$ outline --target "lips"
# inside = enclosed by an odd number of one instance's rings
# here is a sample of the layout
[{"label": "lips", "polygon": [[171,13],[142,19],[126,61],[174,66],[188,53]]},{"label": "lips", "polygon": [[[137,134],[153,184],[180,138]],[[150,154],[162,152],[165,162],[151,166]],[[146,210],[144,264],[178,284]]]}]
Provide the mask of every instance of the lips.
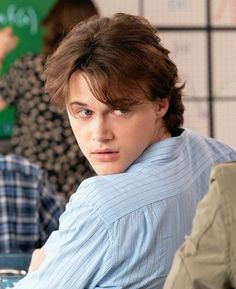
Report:
[{"label": "lips", "polygon": [[93,158],[100,161],[106,161],[104,162],[114,161],[118,159],[119,155],[119,151],[114,150],[110,149],[104,149],[100,150],[101,149],[97,150],[96,150],[91,153],[92,157]]}]

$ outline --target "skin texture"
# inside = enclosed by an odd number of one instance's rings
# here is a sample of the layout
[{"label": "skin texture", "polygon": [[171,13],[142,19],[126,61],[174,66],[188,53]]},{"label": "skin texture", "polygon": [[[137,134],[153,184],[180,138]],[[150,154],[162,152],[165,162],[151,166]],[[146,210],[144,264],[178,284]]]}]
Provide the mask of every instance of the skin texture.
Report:
[{"label": "skin texture", "polygon": [[100,102],[95,98],[90,90],[86,76],[79,72],[75,72],[70,79],[70,100],[67,108],[71,126],[79,146],[82,151],[98,175],[103,175],[120,173],[127,169],[143,152],[147,147],[156,142],[169,137],[169,134],[164,127],[162,118],[168,109],[168,100],[152,102],[146,100],[141,104],[128,108],[128,110],[119,109],[115,110]]},{"label": "skin texture", "polygon": [[43,261],[45,257],[45,253],[43,247],[42,248],[34,250],[34,251],[31,258],[31,262],[29,267],[28,272],[32,272],[38,269],[41,264]]},{"label": "skin texture", "polygon": [[[6,27],[1,30],[0,31],[0,71],[1,69],[3,60],[8,53],[15,48],[18,42],[18,38],[14,35],[11,27]],[[0,110],[4,109],[6,106],[5,102],[1,99],[1,95],[0,98]]]},{"label": "skin texture", "polygon": [[7,54],[13,49],[14,49],[18,42],[18,38],[14,35],[11,27],[5,27],[4,29],[0,30],[0,61],[2,61]]}]

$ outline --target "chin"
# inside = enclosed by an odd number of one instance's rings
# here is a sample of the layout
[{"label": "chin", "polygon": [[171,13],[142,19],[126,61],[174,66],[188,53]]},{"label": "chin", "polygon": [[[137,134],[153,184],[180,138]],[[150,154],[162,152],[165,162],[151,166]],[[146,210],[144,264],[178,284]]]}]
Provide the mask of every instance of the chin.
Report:
[{"label": "chin", "polygon": [[98,174],[96,175],[102,176],[109,175],[118,174],[124,172],[125,169],[123,168],[107,168],[107,167],[105,168],[93,167],[95,171]]}]

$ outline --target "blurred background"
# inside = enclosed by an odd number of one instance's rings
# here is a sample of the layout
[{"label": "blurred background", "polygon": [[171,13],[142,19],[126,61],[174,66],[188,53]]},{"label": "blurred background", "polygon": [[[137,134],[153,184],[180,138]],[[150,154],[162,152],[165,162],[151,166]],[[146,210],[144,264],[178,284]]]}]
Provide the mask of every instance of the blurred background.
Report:
[{"label": "blurred background", "polygon": [[[184,102],[186,108],[184,126],[206,136],[210,136],[220,140],[236,149],[236,136],[234,126],[236,119],[236,58],[235,54],[236,48],[236,0],[117,0],[93,0],[102,16],[110,16],[117,12],[122,12],[144,16],[155,26],[165,47],[171,51],[170,57],[177,63],[182,81],[186,82]],[[7,0],[0,0],[0,28],[10,25],[20,40],[16,48],[5,59],[2,71],[2,76],[6,73],[10,65],[16,58],[29,51],[40,52],[42,43],[42,29],[39,24],[53,4],[55,0],[17,0],[13,1]],[[6,152],[14,123],[15,107],[11,106],[0,112],[0,152]]]}]

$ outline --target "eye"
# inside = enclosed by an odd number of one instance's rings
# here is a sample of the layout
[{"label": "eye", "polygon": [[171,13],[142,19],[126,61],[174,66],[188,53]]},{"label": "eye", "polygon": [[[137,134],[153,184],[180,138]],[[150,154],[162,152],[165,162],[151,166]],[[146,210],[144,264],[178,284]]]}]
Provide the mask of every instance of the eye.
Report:
[{"label": "eye", "polygon": [[123,115],[129,112],[128,111],[127,109],[116,109],[113,111],[115,115],[119,115],[117,116]]},{"label": "eye", "polygon": [[84,118],[88,117],[92,115],[92,111],[87,109],[80,109],[77,113],[78,116]]},{"label": "eye", "polygon": [[91,116],[92,115],[92,111],[86,108],[84,108],[80,106],[75,105],[71,105],[71,109],[72,115],[76,118],[87,118]]}]

